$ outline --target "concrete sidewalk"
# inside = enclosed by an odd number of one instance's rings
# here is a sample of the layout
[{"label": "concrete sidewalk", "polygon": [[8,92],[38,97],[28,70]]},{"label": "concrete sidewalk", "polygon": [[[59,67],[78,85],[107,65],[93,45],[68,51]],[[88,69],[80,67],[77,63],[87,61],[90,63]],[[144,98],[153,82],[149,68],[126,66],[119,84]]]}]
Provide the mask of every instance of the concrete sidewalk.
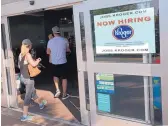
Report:
[{"label": "concrete sidewalk", "polygon": [[1,126],[82,126],[79,124],[80,125],[76,124],[70,124],[70,121],[69,123],[65,121],[61,120],[53,120],[49,118],[46,118],[40,115],[34,115],[33,113],[34,119],[30,122],[22,122],[21,123],[20,118],[22,114],[21,112],[6,108],[1,107],[1,122],[2,120]]},{"label": "concrete sidewalk", "polygon": [[39,125],[28,122],[21,122],[20,120],[8,115],[5,115],[1,114],[1,126],[39,126]]}]

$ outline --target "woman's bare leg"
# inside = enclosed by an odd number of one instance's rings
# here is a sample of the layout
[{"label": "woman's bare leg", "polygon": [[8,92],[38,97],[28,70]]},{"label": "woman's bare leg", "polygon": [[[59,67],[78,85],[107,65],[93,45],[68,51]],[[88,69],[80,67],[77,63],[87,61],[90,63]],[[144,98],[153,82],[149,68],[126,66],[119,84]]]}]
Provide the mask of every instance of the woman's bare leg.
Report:
[{"label": "woman's bare leg", "polygon": [[53,77],[54,82],[56,89],[56,91],[60,91],[59,86],[59,78],[55,77]]},{"label": "woman's bare leg", "polygon": [[26,106],[23,106],[23,115],[26,116],[28,115],[28,108],[30,107]]}]

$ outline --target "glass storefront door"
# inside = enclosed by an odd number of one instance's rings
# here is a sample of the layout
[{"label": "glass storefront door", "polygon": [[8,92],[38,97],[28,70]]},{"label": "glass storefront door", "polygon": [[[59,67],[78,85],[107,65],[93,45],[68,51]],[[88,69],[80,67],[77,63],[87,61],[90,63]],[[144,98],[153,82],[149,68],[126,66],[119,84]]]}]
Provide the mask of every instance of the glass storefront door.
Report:
[{"label": "glass storefront door", "polygon": [[6,107],[8,107],[8,101],[7,92],[7,88],[6,85],[7,87],[6,74],[5,69],[3,63],[4,63],[4,59],[2,55],[2,49],[1,51],[1,106]]},{"label": "glass storefront door", "polygon": [[[88,95],[86,97],[85,95],[85,90],[88,94],[87,78],[86,66],[86,62],[87,61],[83,60],[81,51],[83,48],[83,46],[81,46],[80,41],[77,41],[76,43],[77,55],[78,73],[78,80],[79,94],[80,104],[80,108],[76,108],[80,111],[81,117],[81,123],[85,125],[89,125],[89,110],[88,112],[89,104],[89,99]],[[11,39],[12,33],[12,32],[10,33],[11,28],[10,27],[9,23],[8,18],[5,17],[4,19],[5,25],[6,30],[7,28],[6,34],[7,32],[6,40],[7,38],[7,56],[9,61],[10,61],[7,68],[8,80],[9,81],[8,83],[9,97],[10,107],[17,108],[19,107],[17,105],[18,103],[16,92],[16,85],[17,87],[15,80],[15,72],[14,68],[15,68],[13,64],[14,58],[12,51],[12,44],[13,44]],[[80,26],[77,21],[77,19],[73,19],[75,20],[75,24],[76,26]],[[82,38],[84,37],[81,37],[79,33],[78,37],[76,33],[77,39],[77,40],[81,40],[79,39]],[[34,29],[38,29],[34,26],[33,24]],[[76,107],[74,104],[72,105]],[[76,29],[78,28],[76,27],[75,27]],[[27,33],[26,35],[28,35]],[[80,32],[80,29],[79,30]]]},{"label": "glass storefront door", "polygon": [[3,21],[2,19],[1,28],[1,106],[6,107],[8,107],[9,103],[8,105],[8,95],[7,80],[6,70],[5,61],[5,56],[6,58],[5,49],[6,45],[4,44],[6,44],[5,37],[5,30],[3,22]]},{"label": "glass storefront door", "polygon": [[[84,37],[77,33],[76,34],[77,40],[80,40],[76,42],[77,61],[78,69],[78,82],[79,92],[80,106],[79,110],[81,115],[81,123],[85,125],[89,125],[90,124],[89,121],[90,117],[89,116],[89,105],[88,88],[87,74],[86,69],[86,60],[83,60],[83,56],[84,57],[81,51],[86,49],[80,44],[81,38],[83,39]],[[8,87],[9,93],[9,97],[10,107],[17,108],[18,106],[17,107],[18,102],[16,92],[16,82],[13,81],[17,80],[15,78],[15,72],[14,68],[15,68],[13,64],[14,58],[12,51],[12,44],[11,37],[12,33],[10,33],[10,26],[7,24],[11,23],[8,21],[8,18],[4,18],[5,20],[4,19],[6,29],[9,29],[5,32],[7,32],[7,37],[6,35],[7,41],[7,57],[9,58],[8,60],[10,61],[7,68],[8,72],[7,70],[9,79],[8,77],[9,83],[8,81],[9,89]],[[74,19],[75,21],[75,29],[78,29],[78,25],[80,28],[80,23],[76,21],[80,18],[77,19]],[[87,96],[86,97],[85,92],[87,92]],[[75,104],[74,106],[76,107]],[[79,30],[80,32],[80,29]]]},{"label": "glass storefront door", "polygon": [[[162,3],[157,0],[129,0],[115,1],[103,0],[105,1],[88,0],[79,5],[74,6],[75,20],[76,20],[75,29],[77,36],[76,40],[82,45],[86,44],[86,65],[88,80],[89,95],[90,99],[89,103],[90,107],[91,125],[100,126],[104,125],[109,126],[113,124],[122,125],[128,124],[133,125],[156,124],[161,124],[165,121],[165,116],[162,117],[165,108],[163,104],[166,104],[167,102],[162,103],[163,99],[165,82],[162,71],[162,56],[165,54],[163,45],[162,45],[159,21],[162,21],[159,14],[159,9]],[[81,53],[85,53],[84,49],[78,51]],[[80,33],[81,38],[78,38]],[[84,35],[84,41],[82,38]],[[82,62],[85,59],[81,59]]]},{"label": "glass storefront door", "polygon": [[[6,81],[7,83],[6,76],[5,65],[3,65],[4,63],[4,48],[2,40],[3,41],[4,41],[3,36],[3,32],[2,32],[1,33],[1,39],[2,37],[1,42],[1,106],[6,107],[8,107],[7,92],[7,87],[6,89],[7,84]],[[1,32],[3,27],[3,24],[1,24]]]}]

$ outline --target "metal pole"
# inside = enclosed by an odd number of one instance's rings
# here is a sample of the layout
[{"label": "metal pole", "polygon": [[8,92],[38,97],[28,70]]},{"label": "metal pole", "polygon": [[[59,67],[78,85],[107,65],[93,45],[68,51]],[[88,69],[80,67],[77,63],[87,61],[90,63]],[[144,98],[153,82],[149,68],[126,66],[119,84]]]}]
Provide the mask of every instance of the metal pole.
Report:
[{"label": "metal pole", "polygon": [[[146,75],[144,78],[144,97],[145,111],[145,121],[148,123],[150,123],[150,119],[149,108],[149,88],[148,87],[149,79]],[[148,63],[148,54],[143,54],[143,63]]]},{"label": "metal pole", "polygon": [[[153,98],[153,82],[152,78],[154,77],[150,77],[149,80],[149,88],[150,96],[149,94],[150,100],[149,104],[150,102],[150,116],[151,124],[154,125],[154,111]],[[149,63],[152,64],[153,63],[152,54],[148,54],[149,56]],[[154,55],[154,61],[156,59]]]}]

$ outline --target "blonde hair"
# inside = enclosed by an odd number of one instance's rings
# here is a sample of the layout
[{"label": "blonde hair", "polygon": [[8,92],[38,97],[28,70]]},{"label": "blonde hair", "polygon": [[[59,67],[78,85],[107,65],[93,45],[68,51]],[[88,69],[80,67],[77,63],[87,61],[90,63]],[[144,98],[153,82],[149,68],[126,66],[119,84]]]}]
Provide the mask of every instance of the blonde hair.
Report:
[{"label": "blonde hair", "polygon": [[21,47],[21,55],[22,57],[26,55],[29,51],[30,49],[30,45],[28,45],[22,44]]}]

